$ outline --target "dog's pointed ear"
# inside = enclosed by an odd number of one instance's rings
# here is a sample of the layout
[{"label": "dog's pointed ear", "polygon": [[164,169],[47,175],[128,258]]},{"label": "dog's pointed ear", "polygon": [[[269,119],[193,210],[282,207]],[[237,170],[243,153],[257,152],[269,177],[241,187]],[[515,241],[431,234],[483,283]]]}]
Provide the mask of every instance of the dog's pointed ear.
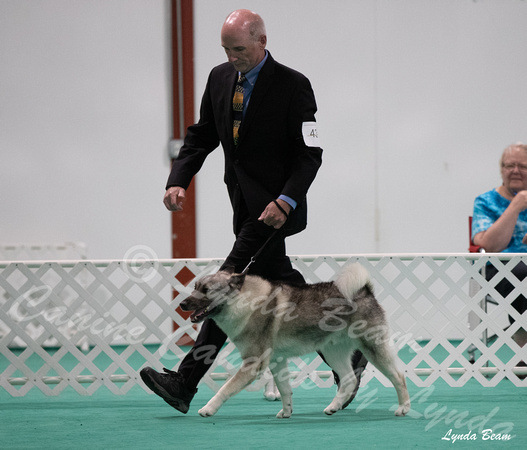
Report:
[{"label": "dog's pointed ear", "polygon": [[221,270],[229,274],[234,274],[235,272],[235,267],[231,265],[225,267]]},{"label": "dog's pointed ear", "polygon": [[230,279],[229,282],[229,286],[232,288],[239,289],[243,286],[245,279],[246,273],[241,273],[243,274],[233,274]]}]

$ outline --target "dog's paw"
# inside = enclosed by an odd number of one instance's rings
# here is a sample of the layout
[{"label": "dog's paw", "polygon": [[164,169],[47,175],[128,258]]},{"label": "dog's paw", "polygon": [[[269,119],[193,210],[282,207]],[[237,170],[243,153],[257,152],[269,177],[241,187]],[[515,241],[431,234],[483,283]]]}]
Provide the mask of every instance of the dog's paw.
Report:
[{"label": "dog's paw", "polygon": [[199,415],[203,417],[208,417],[213,416],[216,412],[216,410],[215,409],[210,407],[207,405],[206,405],[198,411]]},{"label": "dog's paw", "polygon": [[327,415],[332,415],[338,411],[339,410],[332,407],[331,406],[331,405],[324,409],[324,413]]},{"label": "dog's paw", "polygon": [[342,409],[342,402],[340,398],[337,398],[340,396],[338,396],[333,399],[333,401],[324,409],[324,413],[327,415],[332,415],[338,411]]},{"label": "dog's paw", "polygon": [[276,416],[276,418],[290,418],[292,413],[292,410],[287,410],[282,409]]},{"label": "dog's paw", "polygon": [[404,404],[399,406],[395,412],[395,416],[405,416],[410,410],[410,403],[408,402]]},{"label": "dog's paw", "polygon": [[281,399],[280,393],[274,381],[272,380],[265,385],[263,396],[268,401],[276,401]]}]

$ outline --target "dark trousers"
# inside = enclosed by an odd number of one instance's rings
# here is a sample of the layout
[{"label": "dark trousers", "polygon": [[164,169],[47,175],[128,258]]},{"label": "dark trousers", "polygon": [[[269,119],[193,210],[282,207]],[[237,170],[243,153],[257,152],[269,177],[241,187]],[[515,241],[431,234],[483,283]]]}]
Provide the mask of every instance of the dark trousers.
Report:
[{"label": "dark trousers", "polygon": [[[181,362],[178,371],[182,374],[187,386],[191,391],[195,390],[199,382],[209,369],[217,355],[226,341],[227,337],[223,331],[219,328],[213,320],[206,319],[203,323],[194,346]],[[272,239],[258,258],[250,267],[248,274],[257,275],[270,280],[278,280],[293,284],[304,283],[305,281],[302,275],[292,267],[290,260],[286,255],[285,238],[279,231]],[[255,254],[268,238],[257,233],[251,220],[247,213],[238,226],[239,230],[233,248],[220,269],[231,266],[235,267],[236,274],[242,272]]]},{"label": "dark trousers", "polygon": [[[512,291],[514,287],[506,278],[502,278],[495,286],[496,290],[500,293],[503,298],[507,297]],[[522,315],[527,309],[527,298],[521,294],[510,304]],[[527,265],[520,261],[511,271],[520,281],[527,277]],[[485,276],[488,281],[492,279],[500,272],[493,265],[488,264],[485,271]],[[509,320],[511,324],[514,323],[514,319],[509,314]]]}]

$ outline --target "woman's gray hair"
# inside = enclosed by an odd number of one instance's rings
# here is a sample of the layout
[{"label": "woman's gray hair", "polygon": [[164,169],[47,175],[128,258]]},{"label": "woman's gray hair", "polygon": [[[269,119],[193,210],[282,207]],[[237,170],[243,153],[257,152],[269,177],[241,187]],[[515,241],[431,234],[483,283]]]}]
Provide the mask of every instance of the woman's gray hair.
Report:
[{"label": "woman's gray hair", "polygon": [[500,166],[500,170],[503,166],[503,162],[506,156],[510,154],[513,151],[518,149],[521,150],[525,151],[527,154],[527,145],[524,144],[520,142],[518,142],[518,143],[510,145],[506,148],[504,150],[501,157],[499,162]]}]

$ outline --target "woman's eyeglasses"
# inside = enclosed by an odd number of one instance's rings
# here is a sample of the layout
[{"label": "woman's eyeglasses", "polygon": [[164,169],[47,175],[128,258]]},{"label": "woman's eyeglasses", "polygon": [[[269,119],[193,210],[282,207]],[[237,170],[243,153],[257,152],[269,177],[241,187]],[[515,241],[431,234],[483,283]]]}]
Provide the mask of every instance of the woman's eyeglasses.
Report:
[{"label": "woman's eyeglasses", "polygon": [[502,168],[507,171],[512,171],[516,168],[518,168],[519,171],[523,172],[527,172],[527,165],[521,164],[503,164]]}]

